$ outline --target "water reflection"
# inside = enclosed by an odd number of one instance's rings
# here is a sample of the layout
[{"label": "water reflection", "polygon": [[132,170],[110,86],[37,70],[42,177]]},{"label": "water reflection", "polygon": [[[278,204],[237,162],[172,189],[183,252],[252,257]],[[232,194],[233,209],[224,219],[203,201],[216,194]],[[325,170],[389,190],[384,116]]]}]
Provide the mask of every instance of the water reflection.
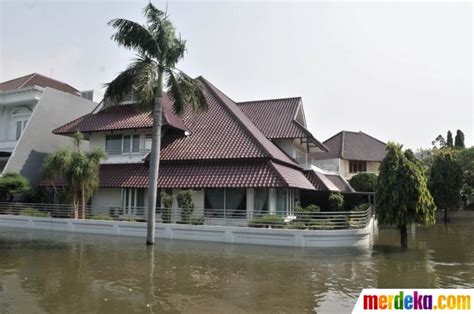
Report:
[{"label": "water reflection", "polygon": [[223,313],[266,312],[350,312],[360,290],[365,287],[474,287],[474,267],[473,224],[463,222],[417,230],[410,243],[411,248],[406,252],[398,248],[398,232],[394,230],[380,230],[372,249],[295,249],[179,241],[160,241],[154,248],[145,246],[142,239],[13,230],[0,230],[0,312],[62,313],[109,312],[123,313],[202,312]]}]

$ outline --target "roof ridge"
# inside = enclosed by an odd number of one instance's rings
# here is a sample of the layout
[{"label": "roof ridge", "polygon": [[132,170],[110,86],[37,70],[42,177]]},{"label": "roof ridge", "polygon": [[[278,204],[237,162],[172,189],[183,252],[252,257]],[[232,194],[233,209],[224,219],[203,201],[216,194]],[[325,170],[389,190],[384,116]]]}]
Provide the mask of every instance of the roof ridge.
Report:
[{"label": "roof ridge", "polygon": [[55,79],[51,77],[46,76],[42,74],[38,73],[35,72],[34,75],[36,76],[40,76],[47,79],[63,84],[64,84],[77,91],[80,92],[80,90],[79,90],[67,83],[63,81],[61,81],[57,79]]},{"label": "roof ridge", "polygon": [[18,89],[24,87],[26,83],[27,83],[32,80],[36,75],[37,77],[37,73],[32,73],[34,74],[31,74],[29,78],[22,83],[18,88]]},{"label": "roof ridge", "polygon": [[31,76],[35,74],[36,73],[32,73],[30,74],[24,75],[16,78],[12,78],[12,79],[6,81],[0,82],[0,84],[2,84],[17,80]]},{"label": "roof ridge", "polygon": [[344,158],[344,152],[345,136],[345,131],[342,131],[341,147],[340,155],[343,160]]},{"label": "roof ridge", "polygon": [[[293,161],[283,152],[279,148],[275,146],[275,148],[282,156],[274,156],[261,140],[251,131],[246,123],[248,123],[255,128],[256,131],[260,133],[263,139],[267,141],[271,145],[275,145],[263,134],[261,130],[256,127],[255,125],[245,113],[226,95],[220,90],[209,82],[204,77],[200,76],[199,79],[208,87],[211,92],[224,106],[226,111],[230,113],[236,121],[237,123],[241,125],[254,141],[263,151],[268,157],[278,160],[294,167],[298,165]],[[237,115],[230,107],[222,97],[225,97],[234,104],[237,110],[242,113],[243,117],[247,120],[245,124]],[[218,95],[218,91],[222,96]]]},{"label": "roof ridge", "polygon": [[300,96],[294,96],[296,97],[292,97],[274,98],[267,99],[251,100],[235,102],[237,106],[238,105],[241,105],[251,103],[255,103],[259,102],[259,103],[263,102],[267,102],[281,100],[299,99],[303,98]]},{"label": "roof ridge", "polygon": [[323,144],[330,140],[334,138],[343,132],[345,131],[339,131],[339,132],[333,135],[327,139],[323,141]]},{"label": "roof ridge", "polygon": [[388,144],[376,138],[375,137],[368,134],[362,131],[359,131],[359,133],[363,134],[381,143],[385,145],[386,145]]}]

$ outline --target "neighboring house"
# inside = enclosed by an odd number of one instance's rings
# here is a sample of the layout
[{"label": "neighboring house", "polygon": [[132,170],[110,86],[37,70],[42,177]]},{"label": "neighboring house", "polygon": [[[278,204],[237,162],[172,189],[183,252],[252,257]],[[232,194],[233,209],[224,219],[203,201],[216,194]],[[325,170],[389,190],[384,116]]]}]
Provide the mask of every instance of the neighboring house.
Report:
[{"label": "neighboring house", "polygon": [[[325,146],[315,139],[307,129],[301,99],[297,98],[237,103],[233,101],[205,79],[200,77],[209,108],[206,112],[196,114],[187,110],[181,118],[173,114],[171,99],[165,98],[164,107],[160,166],[158,188],[175,196],[182,189],[193,189],[193,199],[196,209],[225,210],[233,217],[250,217],[256,213],[275,213],[283,215],[292,215],[296,206],[301,203],[301,192],[336,191],[352,191],[345,180],[337,175],[326,176],[323,171],[297,163],[298,159],[305,160],[308,153],[326,150]],[[102,162],[100,169],[100,187],[91,200],[93,207],[114,207],[125,214],[143,214],[143,207],[147,206],[148,162],[151,140],[152,115],[148,112],[138,112],[128,101],[120,105],[99,107],[92,112],[54,130],[55,134],[70,136],[77,131],[82,132],[92,148],[100,147],[106,151],[108,159]]]},{"label": "neighboring house", "polygon": [[78,116],[91,111],[98,104],[79,97],[80,92],[68,84],[34,73],[29,75],[0,83],[0,173],[17,172],[28,178],[32,185],[38,184],[40,180],[40,171],[43,158],[46,153],[53,152],[62,146],[71,145],[71,140],[52,134],[52,130]]},{"label": "neighboring house", "polygon": [[361,172],[378,173],[380,164],[385,156],[386,144],[383,142],[363,132],[358,132],[342,131],[323,142],[330,152],[320,152],[310,154],[311,163],[325,170],[336,172],[343,176],[344,178],[349,179],[354,175]]}]

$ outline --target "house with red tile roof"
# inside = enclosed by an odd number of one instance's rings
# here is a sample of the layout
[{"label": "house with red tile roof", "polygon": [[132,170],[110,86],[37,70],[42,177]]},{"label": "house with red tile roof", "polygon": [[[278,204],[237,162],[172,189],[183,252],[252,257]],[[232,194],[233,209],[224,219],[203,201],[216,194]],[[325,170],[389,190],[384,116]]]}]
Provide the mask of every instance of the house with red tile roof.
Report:
[{"label": "house with red tile roof", "polygon": [[[197,114],[187,111],[180,118],[173,113],[171,98],[164,101],[160,165],[158,184],[159,189],[175,196],[181,189],[192,189],[195,209],[224,210],[234,216],[250,216],[256,213],[274,213],[289,216],[293,215],[295,207],[301,203],[302,191],[352,191],[347,182],[337,174],[332,174],[300,161],[306,161],[308,153],[328,151],[327,147],[316,139],[307,128],[301,98],[278,99],[236,103],[207,80],[199,77],[209,107],[207,111]],[[129,102],[120,105],[110,106],[103,105],[90,113],[80,117],[54,130],[54,134],[70,136],[79,130],[89,142],[91,148],[101,147],[109,157],[100,165],[100,187],[92,199],[92,207],[112,207],[120,209],[125,214],[139,214],[140,208],[146,207],[147,199],[149,153],[151,146],[152,117],[150,112],[141,112]]]},{"label": "house with red tile roof", "polygon": [[40,181],[40,171],[43,158],[45,154],[56,151],[59,147],[71,145],[71,140],[67,138],[53,134],[52,130],[76,117],[90,112],[97,104],[80,97],[80,92],[69,84],[35,73],[24,76],[0,83],[0,173],[13,172],[19,173],[28,178],[33,187]]},{"label": "house with red tile roof", "polygon": [[368,172],[378,174],[378,170],[381,163],[385,156],[386,143],[383,142],[363,132],[341,131],[323,142],[329,151],[310,153],[309,157],[312,163],[323,169],[336,171],[345,178],[349,179],[355,174],[363,172]]}]

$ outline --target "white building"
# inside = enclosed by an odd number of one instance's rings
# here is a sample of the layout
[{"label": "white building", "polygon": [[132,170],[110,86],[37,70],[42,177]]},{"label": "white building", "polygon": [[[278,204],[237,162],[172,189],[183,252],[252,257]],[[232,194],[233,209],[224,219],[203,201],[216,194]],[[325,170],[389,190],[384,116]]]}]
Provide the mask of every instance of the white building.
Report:
[{"label": "white building", "polygon": [[45,154],[56,151],[59,147],[71,145],[71,139],[52,134],[53,129],[76,117],[89,112],[96,106],[94,102],[81,98],[78,90],[68,84],[34,73],[29,75],[0,83],[0,173],[17,172],[28,178],[33,186],[40,180],[41,165]]}]

